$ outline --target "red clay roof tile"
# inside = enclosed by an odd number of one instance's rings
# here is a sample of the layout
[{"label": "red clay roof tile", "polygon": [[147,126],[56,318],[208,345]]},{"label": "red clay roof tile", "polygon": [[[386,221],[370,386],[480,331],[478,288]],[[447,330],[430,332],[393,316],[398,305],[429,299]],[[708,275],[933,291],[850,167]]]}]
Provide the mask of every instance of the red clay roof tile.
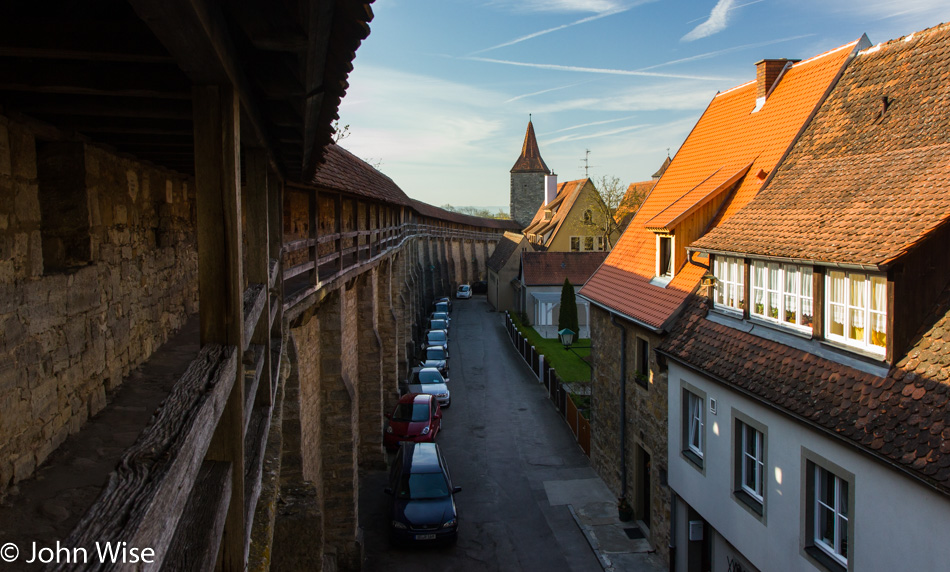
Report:
[{"label": "red clay roof tile", "polygon": [[606,256],[607,252],[533,252],[525,251],[522,258],[523,270],[523,279],[526,286],[551,286],[562,285],[566,277],[575,287],[585,283],[590,276],[603,261]]},{"label": "red clay roof tile", "polygon": [[656,235],[646,228],[646,224],[717,170],[732,174],[751,164],[747,175],[741,178],[721,209],[718,220],[726,220],[754,197],[764,181],[755,176],[760,170],[771,172],[790,146],[858,44],[852,43],[791,66],[773,90],[764,106],[754,114],[756,85],[753,81],[716,95],[661,178],[634,217],[604,263],[580,292],[585,297],[643,323],[659,328],[676,312],[690,292],[695,289],[704,271],[688,263],[675,270],[675,277],[665,289],[648,283],[655,273]]},{"label": "red clay roof tile", "polygon": [[860,52],[847,69],[769,185],[738,214],[693,244],[704,249],[825,262],[883,266],[890,263],[950,219],[950,115],[945,111],[950,92],[950,23]]}]

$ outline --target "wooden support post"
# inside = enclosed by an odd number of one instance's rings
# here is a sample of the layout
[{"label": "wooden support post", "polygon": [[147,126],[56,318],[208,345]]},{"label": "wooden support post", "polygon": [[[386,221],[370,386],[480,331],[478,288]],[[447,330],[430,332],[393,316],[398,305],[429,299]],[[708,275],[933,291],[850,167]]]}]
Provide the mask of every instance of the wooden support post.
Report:
[{"label": "wooden support post", "polygon": [[[246,182],[244,197],[247,248],[246,259],[246,270],[249,283],[261,283],[265,285],[265,290],[269,290],[270,270],[270,238],[269,193],[267,157],[263,149],[249,147],[245,150]],[[255,327],[251,344],[264,347],[264,366],[257,390],[257,403],[270,405],[272,391],[270,337],[271,297],[269,291],[265,296],[265,304],[259,320]],[[245,415],[251,414],[246,410]]]},{"label": "wooden support post", "polygon": [[308,215],[309,237],[312,243],[308,251],[308,259],[313,262],[313,267],[309,274],[310,279],[308,284],[315,285],[319,283],[319,248],[317,242],[319,235],[318,227],[319,223],[319,216],[318,207],[319,203],[317,190],[308,192]]},{"label": "wooden support post", "polygon": [[343,255],[344,245],[345,243],[342,236],[343,231],[342,216],[343,205],[342,204],[343,199],[341,194],[334,195],[334,217],[335,231],[337,235],[336,246],[336,250],[338,254],[337,263],[337,271],[342,272],[344,266]]},{"label": "wooden support post", "polygon": [[[239,101],[233,86],[195,86],[193,90],[193,104],[198,244],[200,336],[201,345],[216,343],[236,347],[238,352],[243,351],[243,268],[240,186],[240,118]],[[209,446],[207,460],[231,462],[232,487],[218,564],[222,570],[245,570],[244,467],[244,371],[238,367],[234,384]]]}]

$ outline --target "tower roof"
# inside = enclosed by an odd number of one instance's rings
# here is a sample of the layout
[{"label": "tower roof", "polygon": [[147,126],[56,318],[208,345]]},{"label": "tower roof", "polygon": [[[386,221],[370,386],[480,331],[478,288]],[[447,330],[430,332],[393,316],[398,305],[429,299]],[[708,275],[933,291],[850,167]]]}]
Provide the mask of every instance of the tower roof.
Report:
[{"label": "tower roof", "polygon": [[550,171],[541,157],[533,126],[532,122],[529,119],[522,151],[520,156],[512,168],[510,172],[540,172],[549,173]]}]

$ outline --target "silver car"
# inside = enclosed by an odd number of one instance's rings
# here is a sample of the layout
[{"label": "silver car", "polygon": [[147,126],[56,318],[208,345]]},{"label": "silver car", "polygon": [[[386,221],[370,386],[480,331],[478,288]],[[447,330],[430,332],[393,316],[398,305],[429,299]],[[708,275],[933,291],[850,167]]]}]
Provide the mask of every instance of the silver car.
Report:
[{"label": "silver car", "polygon": [[447,386],[448,379],[443,378],[438,369],[426,367],[413,372],[413,378],[409,380],[408,393],[423,393],[433,395],[442,407],[446,408],[450,406],[450,392]]}]

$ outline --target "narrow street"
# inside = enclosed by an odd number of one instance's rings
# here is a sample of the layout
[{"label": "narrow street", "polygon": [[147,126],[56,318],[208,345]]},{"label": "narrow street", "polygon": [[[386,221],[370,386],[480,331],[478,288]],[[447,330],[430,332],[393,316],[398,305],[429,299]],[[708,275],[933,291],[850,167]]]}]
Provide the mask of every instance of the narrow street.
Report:
[{"label": "narrow street", "polygon": [[451,407],[444,412],[443,429],[438,438],[456,485],[464,488],[456,497],[460,523],[458,544],[454,547],[395,548],[388,545],[388,496],[383,493],[386,477],[384,470],[368,473],[361,478],[360,515],[364,529],[365,571],[429,571],[544,570],[601,572],[600,564],[571,515],[567,504],[551,504],[546,487],[558,482],[597,477],[566,424],[556,413],[544,390],[512,348],[505,333],[501,314],[491,311],[483,294],[468,300],[454,300],[450,346]]}]

